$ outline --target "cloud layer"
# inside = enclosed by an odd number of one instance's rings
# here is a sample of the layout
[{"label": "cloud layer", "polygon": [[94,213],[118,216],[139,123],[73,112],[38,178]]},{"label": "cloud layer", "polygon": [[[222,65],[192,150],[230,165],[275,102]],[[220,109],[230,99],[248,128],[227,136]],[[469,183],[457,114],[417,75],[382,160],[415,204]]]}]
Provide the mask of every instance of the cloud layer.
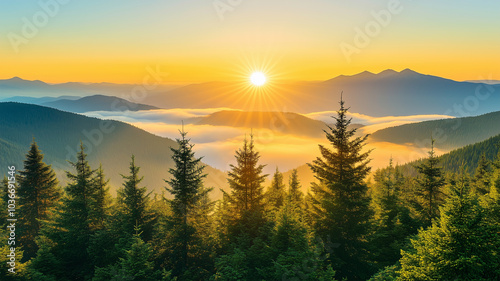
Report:
[{"label": "cloud layer", "polygon": [[[130,112],[90,112],[85,115],[99,118],[119,120],[133,125],[156,135],[173,139],[177,138],[182,127],[180,122],[184,122],[184,129],[194,144],[194,149],[198,156],[203,156],[204,162],[224,171],[230,170],[230,165],[235,163],[235,151],[241,147],[245,137],[249,137],[251,129],[226,126],[198,125],[196,123],[200,118],[221,110],[234,110],[227,108],[211,108],[209,109],[183,109],[155,110]],[[326,144],[326,139],[285,134],[269,129],[253,129],[254,140],[257,149],[261,155],[261,163],[266,164],[265,172],[271,174],[277,166],[282,171],[286,171],[312,161],[319,155],[318,144]],[[398,163],[404,163],[425,156],[425,151],[416,151],[412,147],[387,143],[371,143],[367,145],[367,149],[374,149],[371,155],[372,161],[370,165],[374,168],[384,167],[388,164],[391,157]],[[441,115],[423,115],[374,117],[357,113],[349,113],[352,122],[365,125],[359,132],[364,133],[371,133],[377,130],[392,126],[435,119],[452,118],[451,116]],[[334,119],[330,117],[336,115],[336,111],[326,111],[304,114],[307,117],[329,123]]]}]

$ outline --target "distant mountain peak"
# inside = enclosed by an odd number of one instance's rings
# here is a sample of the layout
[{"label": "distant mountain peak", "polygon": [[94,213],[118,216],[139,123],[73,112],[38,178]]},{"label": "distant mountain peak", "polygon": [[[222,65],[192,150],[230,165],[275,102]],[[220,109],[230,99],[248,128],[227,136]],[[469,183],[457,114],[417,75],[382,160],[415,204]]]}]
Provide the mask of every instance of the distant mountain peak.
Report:
[{"label": "distant mountain peak", "polygon": [[421,74],[419,73],[414,71],[408,68],[407,68],[403,70],[399,73],[402,74]]},{"label": "distant mountain peak", "polygon": [[375,74],[369,71],[366,70],[358,74],[354,75],[355,76],[368,76],[375,75]]},{"label": "distant mountain peak", "polygon": [[387,69],[385,70],[384,70],[377,74],[393,74],[398,72],[392,69]]}]

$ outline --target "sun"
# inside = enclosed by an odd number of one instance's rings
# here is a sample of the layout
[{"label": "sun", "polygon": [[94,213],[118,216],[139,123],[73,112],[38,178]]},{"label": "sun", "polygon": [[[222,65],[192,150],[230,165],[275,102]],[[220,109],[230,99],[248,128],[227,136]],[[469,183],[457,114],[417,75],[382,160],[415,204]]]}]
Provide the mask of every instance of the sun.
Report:
[{"label": "sun", "polygon": [[253,72],[250,77],[250,80],[253,85],[257,86],[261,86],[265,84],[267,79],[266,80],[266,76],[261,72]]}]

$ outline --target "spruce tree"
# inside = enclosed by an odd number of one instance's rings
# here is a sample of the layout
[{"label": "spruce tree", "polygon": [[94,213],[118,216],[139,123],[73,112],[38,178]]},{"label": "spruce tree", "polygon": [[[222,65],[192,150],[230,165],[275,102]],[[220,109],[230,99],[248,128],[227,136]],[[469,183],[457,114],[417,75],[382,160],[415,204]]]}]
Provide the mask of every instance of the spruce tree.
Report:
[{"label": "spruce tree", "polygon": [[140,167],[136,166],[135,162],[135,158],[132,154],[129,169],[130,171],[129,175],[121,175],[124,180],[123,186],[117,191],[118,210],[118,219],[121,231],[120,237],[129,237],[134,234],[137,226],[141,231],[141,238],[145,241],[149,241],[152,237],[152,231],[154,220],[154,215],[150,210],[150,197],[146,187],[140,187],[140,183],[144,178],[139,176]]},{"label": "spruce tree", "polygon": [[490,192],[491,178],[491,172],[490,163],[486,158],[485,154],[483,152],[478,163],[478,166],[475,172],[473,182],[474,191],[481,195],[485,195],[489,193]]},{"label": "spruce tree", "polygon": [[288,200],[294,205],[300,207],[304,206],[304,195],[302,191],[301,190],[301,185],[300,181],[298,177],[298,169],[293,169],[289,179],[289,181]]},{"label": "spruce tree", "polygon": [[93,199],[91,206],[91,211],[92,231],[101,230],[105,227],[105,223],[109,215],[109,209],[111,202],[111,198],[109,194],[109,186],[108,188],[109,180],[105,176],[101,164],[97,170],[95,175],[93,189]]},{"label": "spruce tree", "polygon": [[411,240],[413,249],[402,252],[403,256],[401,260],[400,280],[500,280],[500,258],[497,254],[500,250],[500,239],[498,226],[492,226],[487,222],[484,210],[478,202],[477,196],[471,193],[468,177],[462,174],[461,178],[450,189],[451,193],[445,204],[440,210],[440,218],[434,221],[431,227],[427,229],[421,229],[416,239]]},{"label": "spruce tree", "polygon": [[37,144],[34,139],[24,162],[24,170],[19,171],[19,175],[18,179],[19,185],[17,192],[20,204],[19,211],[19,238],[18,240],[23,247],[24,251],[24,259],[27,260],[34,256],[38,248],[34,239],[38,236],[41,226],[41,221],[48,220],[61,194],[58,188],[58,181],[50,165],[45,164],[43,161],[44,156],[39,149]]},{"label": "spruce tree", "polygon": [[348,128],[352,120],[347,118],[348,109],[344,107],[344,102],[341,98],[340,107],[335,118],[335,126],[329,126],[325,133],[331,147],[319,145],[321,156],[308,165],[313,171],[318,182],[312,184],[311,209],[314,219],[314,226],[318,235],[325,241],[330,241],[334,245],[339,245],[332,252],[330,257],[333,267],[337,271],[340,278],[346,277],[350,280],[357,280],[366,279],[369,273],[365,261],[366,236],[370,228],[369,222],[372,214],[369,206],[370,202],[367,186],[364,181],[370,170],[368,156],[370,152],[362,151],[368,136],[360,137],[355,137],[356,129]]},{"label": "spruce tree", "polygon": [[234,228],[233,237],[242,232],[254,237],[257,235],[258,228],[264,223],[263,217],[264,203],[264,194],[262,185],[267,175],[261,174],[265,166],[259,164],[260,155],[255,149],[252,134],[249,142],[245,137],[243,147],[236,151],[236,165],[230,165],[231,170],[228,174],[228,181],[231,192],[228,196],[233,215],[232,221]]},{"label": "spruce tree", "polygon": [[266,195],[267,207],[271,210],[277,211],[279,209],[284,205],[286,198],[286,194],[285,185],[283,182],[283,174],[279,172],[278,168],[276,168],[271,184],[267,191],[265,195]]},{"label": "spruce tree", "polygon": [[69,181],[65,189],[65,195],[59,216],[56,222],[56,227],[59,231],[53,232],[49,234],[52,241],[56,242],[56,247],[53,252],[64,269],[64,276],[59,279],[84,280],[92,274],[93,270],[88,252],[89,241],[92,233],[92,222],[91,209],[93,205],[95,170],[92,170],[87,160],[83,143],[81,143],[76,162],[69,162],[75,168],[75,173],[67,171],[66,174]]},{"label": "spruce tree", "polygon": [[416,166],[415,167],[420,176],[417,179],[417,184],[414,196],[413,205],[418,217],[424,226],[430,226],[433,219],[439,217],[439,206],[444,202],[445,196],[443,191],[443,187],[445,184],[445,179],[443,174],[442,167],[438,167],[439,161],[435,154],[434,147],[434,139],[431,140],[431,150],[428,152],[429,156],[424,162]]},{"label": "spruce tree", "polygon": [[[178,148],[171,148],[173,153],[172,158],[176,166],[170,169],[171,179],[165,181],[169,184],[170,188],[165,189],[175,197],[170,202],[172,216],[168,219],[173,241],[168,241],[171,245],[169,258],[173,266],[173,276],[187,275],[186,271],[191,267],[196,266],[196,257],[193,252],[196,249],[201,247],[200,234],[201,229],[196,229],[197,225],[202,229],[205,224],[198,219],[203,219],[208,220],[208,214],[212,205],[208,197],[208,192],[212,189],[207,189],[203,187],[203,179],[207,176],[204,172],[205,165],[201,163],[201,158],[196,158],[193,150],[193,146],[186,137],[187,133],[180,130],[181,138],[177,140]],[[190,274],[196,274],[191,271],[198,271],[194,268],[190,268]]]}]

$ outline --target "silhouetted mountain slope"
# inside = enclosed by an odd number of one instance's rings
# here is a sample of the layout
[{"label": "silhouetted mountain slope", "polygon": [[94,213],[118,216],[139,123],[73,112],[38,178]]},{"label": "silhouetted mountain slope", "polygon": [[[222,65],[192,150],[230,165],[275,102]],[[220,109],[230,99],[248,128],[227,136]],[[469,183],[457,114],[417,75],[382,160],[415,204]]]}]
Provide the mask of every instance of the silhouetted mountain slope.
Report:
[{"label": "silhouetted mountain slope", "polygon": [[320,121],[311,119],[300,114],[284,112],[255,112],[233,111],[221,111],[214,113],[200,119],[196,124],[201,125],[227,126],[238,127],[268,129],[274,132],[277,132],[285,134],[306,135],[312,137],[322,137],[324,134],[323,130],[327,128],[326,124]]},{"label": "silhouetted mountain slope", "polygon": [[[80,96],[86,96],[99,94],[117,96],[126,99],[131,96],[133,92],[138,89],[135,88],[142,85],[128,84],[100,83],[86,83],[72,82],[57,84],[50,84],[37,80],[33,81],[27,80],[17,77],[12,77],[14,78],[0,80],[0,99],[3,98],[15,96],[29,96],[36,97],[47,96],[54,97],[63,95]],[[168,91],[177,87],[179,87],[174,85],[160,85],[150,86],[146,90],[147,94],[152,93],[156,91],[161,92]]]},{"label": "silhouetted mountain slope", "polygon": [[266,92],[267,103],[260,102],[251,88],[246,88],[234,83],[213,82],[189,85],[159,94],[151,94],[146,98],[145,103],[152,104],[165,108],[205,108],[228,107],[250,111],[283,111],[305,113],[330,110],[337,108],[341,91],[352,112],[358,112],[373,116],[431,114],[442,114],[456,116],[476,115],[496,111],[500,102],[500,85],[489,85],[467,82],[460,82],[429,75],[421,74],[408,69],[399,72],[388,70],[376,74],[365,72],[356,75],[346,76],[342,75],[323,82],[291,82],[265,86],[270,91]]},{"label": "silhouetted mountain slope", "polygon": [[135,111],[142,110],[159,109],[153,106],[135,103],[130,102],[124,99],[116,97],[100,95],[94,95],[92,96],[85,97],[75,100],[65,99],[61,99],[53,101],[47,102],[42,103],[41,105],[58,109],[66,111],[80,113],[92,111]]},{"label": "silhouetted mountain slope", "polygon": [[[323,82],[283,82],[275,81],[264,86],[262,92],[257,91],[246,82],[209,82],[184,86],[160,85],[151,90],[147,90],[147,94],[141,103],[166,108],[231,108],[249,111],[280,111],[306,113],[331,110],[337,108],[341,91],[352,111],[374,116],[432,114],[440,114],[456,116],[472,116],[497,111],[500,103],[500,84],[490,85],[474,82],[460,82],[430,75],[424,75],[408,69],[399,72],[389,69],[376,74],[367,71],[351,76],[342,75]],[[79,83],[49,84],[39,81],[28,81],[16,77],[8,80],[0,80],[0,98],[14,96],[54,96],[67,95],[86,96],[100,94],[127,99],[137,85],[102,83],[87,84]]]},{"label": "silhouetted mountain slope", "polygon": [[35,104],[39,105],[43,103],[56,101],[61,99],[74,100],[80,99],[82,97],[76,96],[69,96],[49,97],[36,97],[18,96],[14,96],[12,97],[11,97],[0,100],[0,102],[15,102],[26,103]]},{"label": "silhouetted mountain slope", "polygon": [[400,144],[412,144],[418,147],[430,146],[430,142],[431,134],[436,140],[436,147],[448,150],[479,142],[500,134],[500,111],[478,116],[452,119],[435,120],[409,124],[383,129],[376,132],[370,136],[370,140],[375,141],[382,141]]},{"label": "silhouetted mountain slope", "polygon": [[[17,169],[22,169],[25,155],[34,136],[45,156],[45,161],[53,166],[58,172],[58,177],[62,180],[62,171],[70,169],[66,160],[74,161],[81,139],[88,148],[86,151],[92,167],[97,168],[102,163],[106,176],[110,178],[113,191],[124,182],[119,174],[127,174],[131,155],[136,155],[136,162],[141,168],[141,173],[144,177],[144,184],[151,190],[162,192],[166,183],[162,180],[169,177],[168,169],[173,166],[170,147],[176,146],[176,142],[167,138],[158,137],[140,129],[125,123],[116,121],[107,121],[36,105],[8,102],[0,104],[0,167],[7,167],[7,165],[16,165]],[[225,174],[211,167],[207,167],[208,176],[206,180],[206,186],[215,186],[218,193],[218,187],[224,188],[226,184]],[[215,192],[213,196],[219,196]]]}]

